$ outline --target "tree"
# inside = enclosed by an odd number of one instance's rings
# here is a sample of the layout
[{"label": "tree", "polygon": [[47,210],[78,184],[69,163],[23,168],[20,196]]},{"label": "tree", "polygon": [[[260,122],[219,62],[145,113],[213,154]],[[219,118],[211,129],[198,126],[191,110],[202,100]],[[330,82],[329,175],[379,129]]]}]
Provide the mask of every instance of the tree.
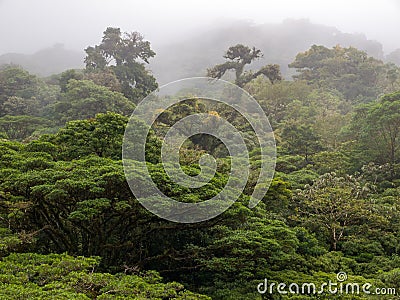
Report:
[{"label": "tree", "polygon": [[163,299],[210,300],[207,296],[193,293],[185,289],[182,284],[175,282],[163,283],[160,275],[153,271],[143,272],[139,274],[117,274],[101,273],[94,270],[98,268],[100,257],[75,257],[65,254],[54,254],[44,255],[32,253],[16,254],[14,253],[2,259],[0,263],[0,284],[2,288],[0,292],[0,297],[4,299],[56,299],[73,299],[77,300],[102,299]]},{"label": "tree", "polygon": [[96,155],[100,157],[106,157],[120,160],[121,156],[122,142],[123,136],[128,119],[127,117],[115,113],[109,112],[104,114],[102,113],[98,114],[93,118],[85,120],[77,120],[68,122],[65,127],[61,129],[54,135],[41,136],[39,141],[50,142],[58,147],[57,159],[69,160],[90,155]]},{"label": "tree", "polygon": [[369,161],[373,160],[380,164],[389,163],[392,167],[392,172],[395,164],[400,162],[399,154],[400,144],[400,92],[385,95],[379,99],[379,101],[358,107],[353,118],[351,128],[354,134],[353,137],[359,141],[359,150],[364,152],[368,157]]},{"label": "tree", "polygon": [[92,118],[99,113],[113,112],[125,115],[129,115],[134,110],[134,104],[125,97],[122,93],[112,91],[106,87],[97,85],[91,81],[87,80],[81,80],[69,79],[67,84],[65,93],[61,95],[60,100],[53,105],[53,111],[52,116],[58,124],[62,125],[65,121]]},{"label": "tree", "polygon": [[120,83],[117,77],[114,72],[110,69],[109,69],[99,72],[87,72],[84,74],[84,78],[92,81],[96,84],[102,86],[104,86],[115,92],[122,92],[122,88]]},{"label": "tree", "polygon": [[37,130],[42,129],[47,127],[52,123],[48,119],[37,117],[25,115],[17,116],[8,115],[0,118],[0,131],[5,132],[8,138],[13,140],[17,140],[21,141],[29,137]]},{"label": "tree", "polygon": [[400,65],[400,49],[397,49],[393,51],[386,56],[386,61],[389,61],[397,65]]},{"label": "tree", "polygon": [[283,146],[290,154],[294,155],[298,154],[304,156],[305,161],[308,162],[309,161],[309,157],[322,149],[318,136],[314,132],[310,125],[304,125],[293,122],[288,121],[284,125],[280,136]]},{"label": "tree", "polygon": [[66,71],[65,71],[60,75],[59,82],[60,89],[63,93],[67,91],[67,86],[69,82],[69,80],[73,79],[78,80],[82,80],[83,78],[83,74],[78,72],[77,70],[71,69]]},{"label": "tree", "polygon": [[38,101],[34,98],[31,98],[27,99],[15,96],[11,96],[6,100],[4,102],[2,108],[4,114],[9,115],[15,116],[22,115],[32,115],[30,116],[37,115],[37,114],[39,110],[39,105]]},{"label": "tree", "polygon": [[396,82],[397,84],[397,89],[400,77],[400,71],[398,67],[394,64],[388,64],[389,67],[388,68],[386,77],[390,84],[392,88],[395,88]]},{"label": "tree", "polygon": [[252,63],[256,59],[262,57],[261,50],[254,48],[256,47],[250,48],[241,44],[237,44],[236,46],[231,46],[223,57],[227,60],[225,63],[217,65],[207,70],[207,76],[218,79],[222,77],[228,70],[233,70],[235,73],[235,82],[238,86],[243,87],[247,83],[256,78],[260,75],[264,75],[269,79],[272,84],[278,81],[282,81],[282,78],[279,65],[274,64],[272,65],[270,64],[263,67],[261,69],[254,73],[250,71],[244,71],[245,66]]},{"label": "tree", "polygon": [[104,32],[102,42],[98,45],[89,47],[85,49],[86,55],[85,61],[86,67],[86,71],[90,73],[99,73],[112,71],[118,79],[122,87],[122,91],[126,97],[137,102],[158,87],[155,78],[145,69],[144,64],[137,61],[140,60],[145,63],[149,63],[149,59],[155,56],[155,52],[150,47],[150,42],[144,40],[143,36],[139,32],[126,33],[122,34],[119,28],[108,27]]},{"label": "tree", "polygon": [[313,89],[304,81],[282,81],[272,84],[263,78],[259,77],[247,85],[246,89],[259,103],[268,116],[272,126],[287,120],[287,112],[290,104],[295,100],[296,100],[303,104],[310,106],[307,102]]},{"label": "tree", "polygon": [[39,87],[39,81],[35,76],[28,73],[28,72],[17,66],[10,65],[4,67],[0,69],[0,116],[4,116],[6,112],[3,106],[8,99],[12,97],[17,97],[17,99],[31,99],[37,95]]},{"label": "tree", "polygon": [[314,231],[325,232],[330,245],[330,249],[334,251],[338,250],[338,243],[342,241],[351,232],[350,227],[363,224],[367,221],[370,226],[382,219],[378,214],[374,214],[372,206],[366,199],[368,193],[372,192],[372,186],[369,184],[363,184],[357,177],[346,175],[343,177],[336,177],[336,173],[328,173],[321,176],[311,185],[306,185],[304,190],[299,190],[295,198],[299,203],[297,204],[296,213],[292,218],[297,219],[297,213],[303,221],[306,226]]},{"label": "tree", "polygon": [[344,48],[338,45],[330,49],[323,46],[313,45],[310,49],[302,53],[297,54],[296,59],[288,66],[296,69],[299,74],[293,77],[297,79],[304,80],[319,87],[326,87],[340,91],[346,99],[357,102],[366,102],[375,99],[381,92],[383,88],[391,85],[387,77],[387,70],[393,69],[393,66],[387,65],[381,61],[374,58],[370,57],[364,52],[352,47]]}]

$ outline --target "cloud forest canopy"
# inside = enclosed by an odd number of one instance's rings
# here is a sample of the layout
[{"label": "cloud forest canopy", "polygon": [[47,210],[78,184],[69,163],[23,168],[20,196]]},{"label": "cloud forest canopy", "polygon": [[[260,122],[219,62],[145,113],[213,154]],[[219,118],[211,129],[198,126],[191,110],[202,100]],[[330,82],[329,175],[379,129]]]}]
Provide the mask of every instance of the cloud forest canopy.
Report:
[{"label": "cloud forest canopy", "polygon": [[[115,28],[107,28],[100,44],[87,48],[86,68],[66,71],[43,79],[15,65],[1,66],[0,74],[0,299],[206,299],[278,299],[278,295],[259,295],[256,287],[265,277],[272,282],[321,283],[335,280],[338,272],[347,272],[349,282],[370,283],[375,287],[400,289],[400,192],[399,117],[400,86],[399,67],[381,61],[356,48],[313,46],[293,59],[291,66],[299,71],[295,80],[276,80],[246,72],[245,66],[261,55],[259,51],[237,41],[225,47],[227,61],[216,68],[235,67],[242,87],[254,97],[267,114],[273,127],[278,149],[276,172],[268,193],[254,210],[247,206],[259,174],[261,151],[252,129],[235,110],[200,99],[191,98],[162,112],[147,136],[146,161],[152,178],[163,193],[179,201],[192,202],[204,201],[219,193],[228,181],[231,161],[220,140],[198,135],[186,140],[179,152],[184,173],[194,176],[200,172],[199,158],[204,154],[214,155],[218,170],[208,184],[195,190],[177,185],[168,176],[161,163],[160,150],[163,137],[170,126],[186,116],[196,113],[210,113],[209,123],[223,117],[239,130],[249,150],[251,166],[248,183],[237,202],[221,216],[203,223],[191,224],[172,223],[159,218],[144,209],[133,196],[127,184],[121,161],[121,144],[128,118],[137,101],[158,85],[145,66],[155,54],[147,41],[138,33],[126,34]],[[280,299],[331,299],[331,295],[281,295]],[[371,295],[370,299],[395,299],[399,296]],[[365,299],[364,295],[342,295],[341,299]],[[133,178],[140,184],[140,171]],[[218,60],[207,65],[211,70]]]}]

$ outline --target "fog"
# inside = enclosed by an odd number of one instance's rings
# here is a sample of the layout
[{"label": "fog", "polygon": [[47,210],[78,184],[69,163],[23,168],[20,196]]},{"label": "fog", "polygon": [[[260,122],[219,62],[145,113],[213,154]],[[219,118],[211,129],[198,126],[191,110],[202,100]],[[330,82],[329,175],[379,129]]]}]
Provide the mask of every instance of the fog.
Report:
[{"label": "fog", "polygon": [[386,53],[400,47],[399,31],[400,25],[400,2],[396,0],[367,1],[359,0],[306,0],[302,1],[294,0],[268,1],[246,0],[217,1],[213,0],[191,1],[159,1],[149,0],[145,1],[127,0],[110,1],[102,0],[57,0],[0,0],[0,54],[12,52],[19,53],[32,53],[42,48],[48,47],[56,43],[63,43],[67,49],[81,50],[100,41],[104,29],[109,26],[119,27],[124,31],[139,31],[150,41],[156,50],[161,45],[186,38],[195,32],[210,30],[219,24],[235,20],[248,20],[256,24],[269,23],[278,23],[289,18],[306,18],[314,23],[334,26],[343,32],[354,33],[364,33],[368,39],[376,40],[383,44]]}]

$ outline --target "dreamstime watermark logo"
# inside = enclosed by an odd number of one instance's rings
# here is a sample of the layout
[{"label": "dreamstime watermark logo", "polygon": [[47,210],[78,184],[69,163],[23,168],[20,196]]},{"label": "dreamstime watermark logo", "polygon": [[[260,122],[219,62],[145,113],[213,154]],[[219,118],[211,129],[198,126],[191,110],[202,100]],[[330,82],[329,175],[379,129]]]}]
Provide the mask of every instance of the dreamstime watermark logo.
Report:
[{"label": "dreamstime watermark logo", "polygon": [[[179,162],[179,151],[186,140],[195,135],[200,134],[210,135],[220,140],[225,146],[229,154],[231,167],[229,177],[225,186],[216,196],[205,201],[193,203],[179,202],[165,195],[153,181],[146,162],[146,143],[150,129],[160,115],[169,108],[188,99],[203,99],[228,106],[241,115],[251,126],[259,143],[260,151],[259,160],[261,164],[258,179],[248,204],[249,208],[254,208],[265,195],[270,185],[275,171],[276,149],[273,132],[267,117],[258,103],[245,91],[239,87],[223,80],[211,80],[205,77],[197,77],[176,81],[163,86],[149,95],[138,104],[130,118],[125,131],[123,145],[123,157],[124,171],[129,185],[133,193],[138,200],[146,209],[160,217],[171,221],[183,223],[193,223],[208,220],[224,212],[239,198],[247,183],[250,169],[249,154],[243,135],[237,128],[221,117],[216,118],[209,113],[202,113],[192,114],[182,118],[169,128],[162,141],[161,152],[162,163],[165,171],[173,182],[187,188],[195,189],[206,185],[215,175],[217,164],[215,158],[205,153],[199,160],[200,174],[193,176],[187,175],[182,169]],[[214,117],[215,122],[210,122],[210,117]]]},{"label": "dreamstime watermark logo", "polygon": [[373,288],[373,284],[366,282],[367,283],[346,282],[348,278],[347,274],[344,272],[340,272],[336,274],[336,281],[330,281],[316,284],[316,283],[307,282],[300,284],[296,283],[270,282],[265,277],[264,281],[259,283],[257,287],[258,294],[279,294],[283,295],[290,294],[301,294],[305,295],[320,294],[328,294],[341,295],[345,294],[358,295],[362,294],[369,295],[396,295],[396,288],[385,288],[379,287]]}]

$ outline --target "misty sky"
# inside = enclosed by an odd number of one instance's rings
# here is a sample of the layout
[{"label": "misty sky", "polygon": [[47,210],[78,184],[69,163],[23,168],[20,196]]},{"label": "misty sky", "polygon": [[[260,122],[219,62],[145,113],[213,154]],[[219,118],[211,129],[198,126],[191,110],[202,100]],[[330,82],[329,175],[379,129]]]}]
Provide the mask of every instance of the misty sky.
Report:
[{"label": "misty sky", "polygon": [[278,1],[236,0],[169,1],[105,0],[0,0],[0,54],[10,52],[29,53],[61,42],[69,49],[82,50],[89,45],[97,44],[100,40],[104,29],[109,26],[119,27],[124,31],[139,31],[152,43],[153,47],[183,38],[198,30],[210,29],[221,21],[225,22],[233,20],[248,20],[258,23],[278,23],[287,18],[307,18],[314,23],[334,26],[342,31],[350,33],[365,33],[368,39],[373,39],[382,43],[386,53],[400,47],[400,1],[396,0],[282,0]]}]

